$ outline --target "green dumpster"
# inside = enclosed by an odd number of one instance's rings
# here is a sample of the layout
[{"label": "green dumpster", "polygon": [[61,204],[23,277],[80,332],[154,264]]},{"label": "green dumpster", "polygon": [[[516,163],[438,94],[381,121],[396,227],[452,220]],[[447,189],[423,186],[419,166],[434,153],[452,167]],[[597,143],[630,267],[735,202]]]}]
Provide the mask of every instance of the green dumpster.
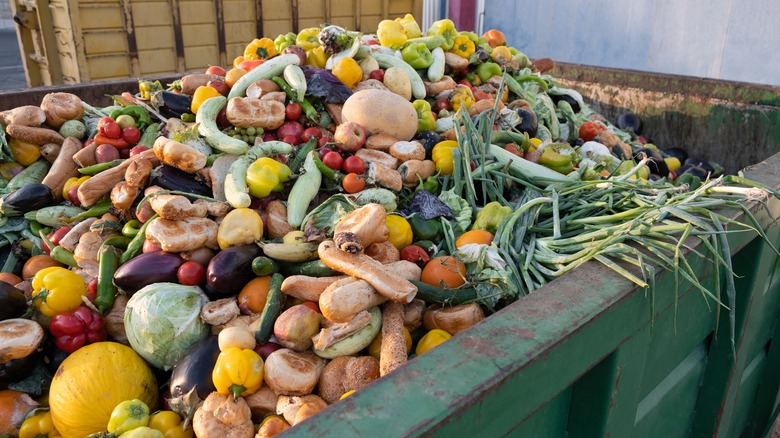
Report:
[{"label": "green dumpster", "polygon": [[[534,292],[435,349],[290,430],[285,436],[453,436],[592,437],[765,436],[770,430],[780,402],[780,280],[774,248],[753,233],[728,234],[736,278],[735,339],[732,347],[729,312],[715,306],[687,283],[675,293],[675,276],[667,272],[658,273],[654,295],[600,264],[590,263]],[[639,114],[652,140],[662,147],[681,146],[699,157],[719,162],[732,172],[745,168],[744,175],[780,190],[780,87],[764,86],[563,64],[551,73],[566,86],[578,89],[594,108],[612,120],[628,109]],[[126,81],[31,90],[11,95],[0,93],[0,110],[37,101],[52,90],[75,92],[87,100],[131,89],[135,81]],[[780,200],[755,200],[747,204],[769,236],[771,244],[780,248]],[[711,289],[725,277],[715,278],[706,250],[694,244],[685,249],[701,283]],[[742,211],[732,211],[731,217],[742,218]]]}]

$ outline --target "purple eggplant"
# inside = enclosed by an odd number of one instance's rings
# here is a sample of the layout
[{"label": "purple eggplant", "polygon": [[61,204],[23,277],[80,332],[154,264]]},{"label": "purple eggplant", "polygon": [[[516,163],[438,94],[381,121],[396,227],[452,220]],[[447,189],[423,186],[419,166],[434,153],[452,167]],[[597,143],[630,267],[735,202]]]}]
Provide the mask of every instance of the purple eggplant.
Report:
[{"label": "purple eggplant", "polygon": [[210,260],[207,270],[207,282],[211,289],[218,294],[226,296],[237,294],[245,284],[255,277],[251,267],[253,259],[259,255],[261,249],[255,243],[228,248],[220,252]]},{"label": "purple eggplant", "polygon": [[131,294],[150,284],[162,282],[177,282],[177,273],[179,268],[185,261],[177,254],[158,251],[142,254],[121,265],[116,271],[114,275],[114,284],[127,293]]}]

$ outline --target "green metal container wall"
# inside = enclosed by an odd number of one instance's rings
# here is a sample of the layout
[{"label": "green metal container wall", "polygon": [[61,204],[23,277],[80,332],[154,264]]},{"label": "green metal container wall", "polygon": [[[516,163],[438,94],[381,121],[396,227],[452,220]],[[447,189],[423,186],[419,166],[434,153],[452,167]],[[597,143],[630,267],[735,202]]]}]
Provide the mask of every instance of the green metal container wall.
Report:
[{"label": "green metal container wall", "polygon": [[[461,334],[287,432],[284,436],[430,436],[611,437],[765,436],[777,412],[780,389],[780,282],[774,249],[753,233],[727,234],[736,274],[735,339],[732,351],[729,312],[704,299],[700,291],[684,281],[679,283],[671,272],[658,273],[654,292],[642,289],[602,265],[590,263],[534,292]],[[628,107],[642,117],[646,130],[661,147],[682,145],[705,159],[717,161],[734,170],[750,165],[744,172],[747,177],[780,189],[780,87],[774,87],[560,64],[553,74],[565,85],[578,89],[598,110],[613,120]],[[780,248],[780,200],[772,198],[746,204],[767,232],[771,244]],[[711,289],[724,282],[723,271],[716,279],[705,249],[691,241],[687,259],[704,285]],[[86,97],[117,93],[133,86],[131,82],[64,87]],[[47,89],[0,95],[0,110],[25,103],[38,103]],[[746,220],[741,210],[729,215]]]}]

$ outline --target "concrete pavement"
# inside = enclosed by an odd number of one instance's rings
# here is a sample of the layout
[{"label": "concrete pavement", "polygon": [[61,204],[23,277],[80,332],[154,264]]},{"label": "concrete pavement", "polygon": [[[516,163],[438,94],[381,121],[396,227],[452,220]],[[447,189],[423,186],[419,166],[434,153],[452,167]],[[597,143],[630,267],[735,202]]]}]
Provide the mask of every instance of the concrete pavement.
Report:
[{"label": "concrete pavement", "polygon": [[11,29],[0,29],[0,61],[0,91],[27,88],[27,84],[21,57],[19,51],[19,47],[15,30]]}]

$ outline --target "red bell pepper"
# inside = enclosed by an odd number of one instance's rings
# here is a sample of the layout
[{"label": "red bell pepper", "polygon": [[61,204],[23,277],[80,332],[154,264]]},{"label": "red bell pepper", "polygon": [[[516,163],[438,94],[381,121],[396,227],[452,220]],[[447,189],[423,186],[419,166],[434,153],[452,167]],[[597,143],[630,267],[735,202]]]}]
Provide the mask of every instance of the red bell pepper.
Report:
[{"label": "red bell pepper", "polygon": [[98,134],[94,137],[94,141],[97,145],[108,144],[115,147],[119,149],[123,149],[128,147],[131,145],[125,139],[121,138],[114,139],[110,138],[103,134]]},{"label": "red bell pepper", "polygon": [[99,314],[85,307],[79,307],[73,310],[55,315],[50,322],[50,332],[55,338],[55,345],[60,349],[66,352],[71,353],[89,343],[105,341],[107,337],[104,318]]}]

